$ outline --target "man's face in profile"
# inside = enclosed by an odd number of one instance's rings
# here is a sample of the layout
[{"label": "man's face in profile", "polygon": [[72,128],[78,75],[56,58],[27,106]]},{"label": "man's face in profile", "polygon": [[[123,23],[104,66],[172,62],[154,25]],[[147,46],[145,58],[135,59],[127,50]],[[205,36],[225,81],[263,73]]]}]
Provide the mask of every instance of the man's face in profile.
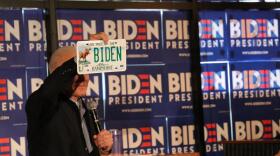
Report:
[{"label": "man's face in profile", "polygon": [[72,96],[78,97],[85,96],[86,96],[86,93],[88,85],[89,79],[89,75],[87,74],[83,75],[76,75],[74,78],[72,86],[73,92]]}]

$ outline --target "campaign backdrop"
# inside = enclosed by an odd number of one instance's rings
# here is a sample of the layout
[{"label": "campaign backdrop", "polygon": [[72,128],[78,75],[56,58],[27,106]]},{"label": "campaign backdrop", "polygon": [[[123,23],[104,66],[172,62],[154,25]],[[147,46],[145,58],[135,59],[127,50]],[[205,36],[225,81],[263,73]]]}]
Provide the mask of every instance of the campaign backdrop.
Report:
[{"label": "campaign backdrop", "polygon": [[228,81],[228,75],[227,64],[225,63],[218,63],[214,64],[202,64],[202,71],[201,75],[202,83],[202,90],[203,100],[204,116],[205,120],[211,120],[209,121],[215,120],[215,121],[220,119],[219,115],[224,114],[228,115],[226,118],[229,118],[229,94],[228,85],[227,87]]},{"label": "campaign backdrop", "polygon": [[26,101],[29,95],[40,87],[47,74],[45,58],[46,46],[44,30],[43,11],[36,9],[31,9],[27,10],[23,9],[16,9],[12,10],[0,10],[0,63],[0,71],[1,69],[0,77],[0,155],[23,156],[28,155],[26,135],[26,131],[27,125],[26,121],[25,108]]},{"label": "campaign backdrop", "polygon": [[227,55],[227,49],[228,43],[225,36],[226,36],[226,15],[224,11],[200,11],[199,14],[199,24],[198,22],[199,29],[200,49],[201,61],[216,61],[227,60],[228,56]]},{"label": "campaign backdrop", "polygon": [[160,66],[128,66],[126,72],[122,72],[110,73],[106,74],[105,78],[106,90],[106,114],[108,114],[105,119],[112,120],[121,120],[119,119],[127,120],[128,118],[133,119],[147,119],[165,115],[165,108],[164,97],[163,92],[166,87],[162,80],[164,79],[163,72],[163,68]]},{"label": "campaign backdrop", "polygon": [[[195,151],[195,127],[193,117],[172,117],[168,119],[169,151],[170,153],[175,154],[186,153],[190,153]],[[220,118],[220,121],[205,121],[204,127],[204,131],[206,148],[206,155],[212,156],[223,155],[223,146],[221,142],[222,141],[229,140],[230,138],[230,125],[228,121],[221,121],[224,119]]]},{"label": "campaign backdrop", "polygon": [[1,72],[0,77],[1,92],[0,96],[1,106],[1,114],[2,122],[8,125],[26,124],[25,111],[25,106],[24,104],[26,100],[26,89],[25,91],[26,86],[25,69],[23,68],[11,69],[7,68],[9,69],[3,69]]},{"label": "campaign backdrop", "polygon": [[1,149],[0,154],[6,154],[14,156],[19,155],[24,156],[28,154],[27,148],[26,131],[27,126],[26,119],[25,110],[25,106],[28,95],[37,90],[39,86],[43,83],[43,80],[46,76],[46,69],[38,67],[38,68],[31,69],[20,67],[22,68],[2,68],[1,71],[0,78],[1,83],[0,88],[1,92],[0,109],[0,120],[1,124],[0,129],[0,147]]},{"label": "campaign backdrop", "polygon": [[[234,63],[230,64],[231,72],[231,91],[233,119],[234,135],[234,139],[239,140],[260,140],[262,139],[269,140],[276,137],[280,134],[277,130],[279,127],[279,114],[280,108],[279,104],[280,82],[279,62],[255,62],[254,64],[245,62],[236,64]],[[245,115],[238,115],[240,114],[247,114]]]},{"label": "campaign backdrop", "polygon": [[24,128],[20,126],[12,126],[8,125],[2,126],[2,124],[1,123],[0,132],[0,154],[3,155],[19,156],[24,156],[28,155],[27,143],[26,134],[26,130],[25,126]]},{"label": "campaign backdrop", "polygon": [[260,112],[260,111],[265,112],[269,112],[272,114],[278,115],[279,113],[280,80],[280,62],[260,62],[250,63],[245,62],[245,63],[230,63],[231,87],[232,107],[234,113],[241,112],[253,111]]},{"label": "campaign backdrop", "polygon": [[172,154],[176,154],[185,153],[195,152],[195,140],[194,131],[195,129],[193,124],[194,122],[193,116],[189,116],[191,117],[172,117],[168,118],[168,127],[167,125],[168,131],[169,140],[168,138],[169,149],[168,147],[170,153]]},{"label": "campaign backdrop", "polygon": [[201,65],[202,69],[201,77],[202,81],[203,108],[204,114],[204,127],[205,131],[204,133],[205,137],[206,149],[207,155],[214,156],[223,155],[223,146],[222,141],[226,141],[232,139],[230,134],[231,130],[230,119],[229,94],[228,81],[228,68],[227,63],[206,63]]},{"label": "campaign backdrop", "polygon": [[23,31],[23,37],[22,35],[23,40],[24,50],[21,52],[24,52],[25,60],[25,65],[28,67],[45,67],[46,61],[46,53],[47,49],[46,36],[46,28],[45,24],[43,11],[40,9],[32,9],[30,10],[23,10],[23,26],[21,30]]},{"label": "campaign backdrop", "polygon": [[133,155],[151,154],[156,155],[160,155],[168,153],[167,135],[166,122],[165,118],[151,118],[147,120],[137,120],[129,119],[128,118],[126,122],[118,120],[108,121],[107,122],[107,128],[110,129],[116,129],[120,131],[121,132],[121,136],[123,152],[124,154]]},{"label": "campaign backdrop", "polygon": [[23,32],[21,28],[23,28],[23,22],[21,10],[0,10],[0,43],[1,41],[0,48],[0,62],[1,68],[7,68],[15,66],[25,66],[25,57],[26,57],[23,50],[24,49],[23,40]]},{"label": "campaign backdrop", "polygon": [[[151,10],[139,11],[123,10],[119,11],[107,10],[57,10],[59,46],[74,46],[78,40],[89,40],[89,35],[102,31],[108,34],[111,39],[123,38],[127,39],[128,66],[127,71],[123,72],[90,75],[89,87],[85,98],[85,102],[94,102],[97,106],[102,124],[107,129],[117,129],[121,131],[123,152],[127,154],[146,154],[179,153],[193,152],[195,144],[192,99],[191,74],[190,57],[192,53],[189,48],[190,40],[190,12],[184,11]],[[213,11],[209,10],[199,12],[199,30],[200,42],[202,91],[203,101],[205,139],[207,155],[223,156],[223,147],[220,141],[229,140],[271,140],[279,135],[280,123],[279,106],[277,102],[279,98],[280,75],[279,68],[279,11]],[[46,33],[43,10],[38,9],[0,10],[0,151],[0,155],[23,156],[28,156],[26,134],[26,120],[24,108],[28,96],[40,87],[47,75],[47,71],[45,59],[46,47]]]},{"label": "campaign backdrop", "polygon": [[280,133],[279,131],[280,125],[279,115],[271,114],[269,113],[271,112],[257,112],[257,115],[254,116],[247,112],[250,115],[246,116],[235,116],[234,120],[233,121],[233,130],[234,140],[240,141],[261,140],[271,140],[279,137]]},{"label": "campaign backdrop", "polygon": [[279,11],[227,11],[228,30],[227,37],[229,45],[229,56],[230,60],[256,60],[279,59]]},{"label": "campaign backdrop", "polygon": [[164,84],[166,84],[165,89],[164,95],[166,107],[166,115],[170,117],[175,116],[193,116],[192,94],[191,81],[191,79],[190,64],[169,64],[171,65],[166,65],[164,68],[164,75],[165,79]]},{"label": "campaign backdrop", "polygon": [[161,51],[162,47],[161,32],[161,20],[160,11],[123,11],[93,10],[57,10],[58,26],[58,32],[59,46],[75,45],[78,40],[89,40],[89,34],[94,34],[97,32],[104,32],[108,35],[110,39],[127,39],[127,64],[138,64],[161,63]]},{"label": "campaign backdrop", "polygon": [[171,64],[173,63],[177,64],[180,63],[184,63],[188,64],[190,61],[190,36],[189,32],[190,28],[190,19],[191,13],[186,11],[164,11],[163,14],[163,31],[164,29],[163,36],[163,46],[162,50],[163,54],[163,62],[167,64]]}]

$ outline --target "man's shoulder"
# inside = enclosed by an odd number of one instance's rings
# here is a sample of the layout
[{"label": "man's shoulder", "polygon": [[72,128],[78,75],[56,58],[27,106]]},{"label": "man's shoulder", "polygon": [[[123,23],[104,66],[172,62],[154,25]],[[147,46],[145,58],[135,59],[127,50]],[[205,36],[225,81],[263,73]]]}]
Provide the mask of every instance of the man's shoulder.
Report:
[{"label": "man's shoulder", "polygon": [[39,90],[37,90],[35,91],[29,95],[28,100],[27,98],[27,103],[29,103],[35,100],[38,100],[40,96],[40,94]]}]

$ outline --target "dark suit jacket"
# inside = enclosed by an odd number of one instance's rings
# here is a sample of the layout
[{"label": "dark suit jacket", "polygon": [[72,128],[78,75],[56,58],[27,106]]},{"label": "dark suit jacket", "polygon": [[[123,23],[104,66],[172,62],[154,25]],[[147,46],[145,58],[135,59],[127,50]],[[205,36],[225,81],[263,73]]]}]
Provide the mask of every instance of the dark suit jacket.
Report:
[{"label": "dark suit jacket", "polygon": [[27,133],[29,156],[100,156],[97,147],[93,144],[94,149],[92,153],[88,154],[81,126],[81,121],[78,108],[69,98],[65,93],[65,90],[72,84],[73,78],[76,74],[76,65],[72,59],[66,62],[60,67],[55,70],[52,74],[48,76],[40,88],[29,96],[26,106],[27,122],[28,122]]}]

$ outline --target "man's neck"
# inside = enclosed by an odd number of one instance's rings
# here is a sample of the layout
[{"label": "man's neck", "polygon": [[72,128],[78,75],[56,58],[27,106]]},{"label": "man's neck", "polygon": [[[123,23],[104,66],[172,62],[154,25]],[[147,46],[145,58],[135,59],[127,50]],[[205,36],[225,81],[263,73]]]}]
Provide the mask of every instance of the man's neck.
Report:
[{"label": "man's neck", "polygon": [[74,96],[71,96],[70,98],[73,102],[77,102],[78,101],[78,97]]},{"label": "man's neck", "polygon": [[71,95],[70,100],[74,102],[79,109],[78,98],[79,97],[72,96]]}]

